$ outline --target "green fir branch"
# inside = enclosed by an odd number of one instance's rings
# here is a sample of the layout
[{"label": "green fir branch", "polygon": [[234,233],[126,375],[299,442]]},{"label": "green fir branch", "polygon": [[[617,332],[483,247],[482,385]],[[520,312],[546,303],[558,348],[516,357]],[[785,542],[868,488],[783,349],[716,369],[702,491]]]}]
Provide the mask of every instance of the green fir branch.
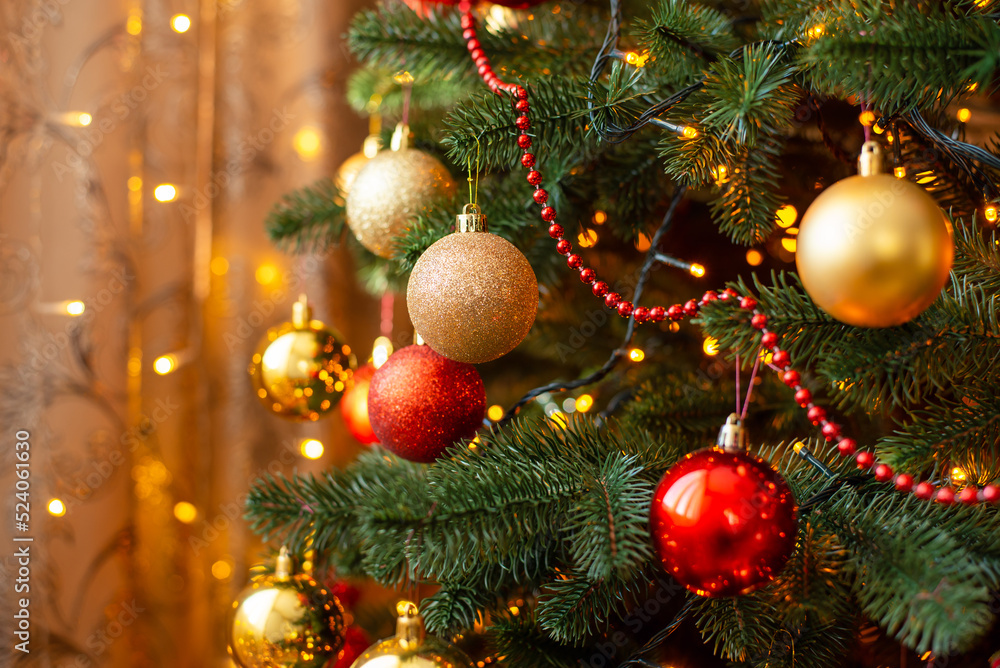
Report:
[{"label": "green fir branch", "polygon": [[770,138],[760,141],[754,148],[744,149],[728,164],[729,175],[728,181],[717,185],[721,195],[713,201],[711,207],[713,219],[723,233],[727,234],[733,242],[748,246],[762,243],[776,228],[776,212],[785,199],[779,193],[779,180],[778,163],[783,145]]},{"label": "green fir branch", "polygon": [[336,244],[343,233],[346,221],[343,199],[335,183],[328,178],[286,194],[271,209],[265,223],[267,233],[272,243],[281,248],[297,253],[320,251]]},{"label": "green fir branch", "polygon": [[689,83],[700,75],[706,67],[739,47],[739,39],[734,32],[731,20],[722,12],[699,3],[682,0],[661,0],[654,8],[650,18],[638,22],[634,32],[641,47],[649,53],[652,61],[646,66],[663,76],[668,73],[670,78],[680,84]]},{"label": "green fir branch", "polygon": [[945,3],[895,3],[888,0],[880,0],[861,4],[843,1],[835,3],[828,15],[823,34],[806,45],[801,57],[811,84],[821,94],[840,96],[857,96],[868,101],[886,114],[933,105],[940,99],[948,99],[963,92],[970,82],[987,87],[1000,64],[1000,26],[983,15],[957,15],[949,11]]}]

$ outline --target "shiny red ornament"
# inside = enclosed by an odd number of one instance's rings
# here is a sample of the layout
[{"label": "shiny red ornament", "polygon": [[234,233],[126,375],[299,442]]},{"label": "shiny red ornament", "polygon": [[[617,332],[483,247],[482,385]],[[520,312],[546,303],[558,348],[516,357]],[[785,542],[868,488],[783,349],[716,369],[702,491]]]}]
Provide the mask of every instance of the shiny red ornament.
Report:
[{"label": "shiny red ornament", "polygon": [[486,396],[482,379],[472,365],[451,360],[435,352],[427,345],[411,345],[392,354],[373,376],[368,395],[368,408],[372,429],[384,447],[405,459],[418,462],[432,462],[456,441],[472,438],[482,424],[486,410]]},{"label": "shiny red ornament", "polygon": [[796,505],[792,494],[783,478],[765,461],[748,453],[709,448],[688,455],[668,470],[656,489],[650,513],[651,532],[664,569],[689,590],[706,597],[721,597],[745,594],[767,584],[785,565],[795,546],[797,531]]},{"label": "shiny red ornament", "polygon": [[345,645],[339,656],[328,663],[326,668],[350,668],[353,664],[367,649],[372,644],[372,640],[368,634],[360,627],[356,625],[350,625],[345,632]]},{"label": "shiny red ornament", "polygon": [[368,396],[371,379],[375,371],[374,365],[368,364],[355,371],[353,387],[345,393],[340,403],[341,413],[348,430],[355,439],[364,445],[377,443],[378,439],[372,430],[368,412]]}]

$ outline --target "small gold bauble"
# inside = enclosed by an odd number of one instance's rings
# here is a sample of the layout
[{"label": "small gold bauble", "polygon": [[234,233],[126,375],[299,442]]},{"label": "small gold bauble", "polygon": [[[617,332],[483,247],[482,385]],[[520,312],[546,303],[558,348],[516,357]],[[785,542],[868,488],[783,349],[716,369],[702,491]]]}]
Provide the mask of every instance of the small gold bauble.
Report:
[{"label": "small gold bauble", "polygon": [[342,607],[334,595],[325,587],[306,574],[293,575],[287,550],[283,547],[273,574],[256,576],[234,601],[229,624],[229,653],[240,668],[320,668],[340,651],[344,644],[345,626]]},{"label": "small gold bauble", "polygon": [[473,668],[473,662],[468,656],[452,644],[432,636],[426,636],[423,620],[414,604],[402,601],[396,608],[399,613],[395,636],[378,642],[367,650],[356,659],[350,668]]},{"label": "small gold bauble", "polygon": [[887,327],[902,324],[919,315],[937,298],[948,278],[953,256],[953,242],[950,224],[932,197],[916,184],[881,172],[881,153],[877,143],[866,142],[858,165],[860,174],[840,181],[827,189],[816,199],[803,216],[797,238],[796,265],[804,287],[814,302],[833,317],[850,325],[866,327]]},{"label": "small gold bauble", "polygon": [[321,321],[311,319],[311,310],[303,297],[293,307],[292,321],[270,329],[257,349],[249,368],[258,398],[273,413],[289,419],[301,421],[315,421],[332,410],[352,383],[355,360],[340,334],[327,328]]},{"label": "small gold bauble", "polygon": [[433,350],[450,359],[467,363],[482,363],[496,359],[509,352],[523,340],[534,322],[538,303],[538,290],[536,278],[529,262],[512,243],[485,231],[485,217],[479,216],[483,219],[481,231],[456,232],[437,241],[424,252],[412,270],[407,289],[407,304],[414,327]]},{"label": "small gold bauble", "polygon": [[395,239],[407,230],[415,218],[430,211],[435,204],[454,195],[456,187],[451,175],[440,161],[424,152],[406,147],[405,132],[397,129],[399,149],[380,152],[363,167],[353,181],[346,198],[346,219],[353,233],[364,246],[377,255],[387,258],[391,256]]}]

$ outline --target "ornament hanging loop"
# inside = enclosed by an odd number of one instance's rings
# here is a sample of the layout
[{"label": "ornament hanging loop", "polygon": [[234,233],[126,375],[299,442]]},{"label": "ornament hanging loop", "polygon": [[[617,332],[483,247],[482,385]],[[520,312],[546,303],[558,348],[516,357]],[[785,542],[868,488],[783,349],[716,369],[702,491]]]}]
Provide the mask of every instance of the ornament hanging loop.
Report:
[{"label": "ornament hanging loop", "polygon": [[488,232],[487,218],[476,204],[470,203],[464,206],[462,213],[456,216],[456,230],[461,233],[472,232]]},{"label": "ornament hanging loop", "polygon": [[297,302],[292,305],[292,320],[293,326],[297,329],[304,329],[308,327],[312,318],[312,309],[309,304],[306,295],[302,294]]},{"label": "ornament hanging loop", "polygon": [[882,173],[883,154],[880,145],[874,141],[867,141],[863,144],[858,161],[858,171],[860,176],[870,176]]},{"label": "ornament hanging loop", "polygon": [[292,560],[287,547],[282,546],[277,557],[275,567],[274,576],[277,581],[283,582],[288,580],[292,574],[293,570]]},{"label": "ornament hanging loop", "polygon": [[717,447],[727,452],[744,452],[748,450],[748,435],[739,418],[736,413],[731,413],[726,422],[720,430],[717,440]]}]

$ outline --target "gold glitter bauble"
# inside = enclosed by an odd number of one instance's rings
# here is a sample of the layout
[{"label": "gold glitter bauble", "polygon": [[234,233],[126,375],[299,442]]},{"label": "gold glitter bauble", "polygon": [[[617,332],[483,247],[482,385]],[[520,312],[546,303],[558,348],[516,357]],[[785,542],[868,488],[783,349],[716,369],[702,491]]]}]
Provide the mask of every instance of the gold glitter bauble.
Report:
[{"label": "gold glitter bauble", "polygon": [[298,421],[315,421],[332,410],[352,383],[355,360],[340,334],[327,328],[321,321],[311,319],[311,311],[302,297],[293,307],[293,321],[270,329],[258,348],[248,369],[252,377],[257,396],[268,409],[279,416]]},{"label": "gold glitter bauble", "polygon": [[902,324],[922,313],[939,295],[948,278],[954,250],[950,224],[932,197],[916,184],[881,172],[881,151],[875,142],[864,144],[859,162],[860,175],[841,180],[823,192],[804,213],[797,238],[796,265],[806,291],[821,308],[841,322],[861,327],[887,327]]},{"label": "gold glitter bauble", "polygon": [[473,231],[454,233],[439,240],[429,247],[416,263],[410,277],[407,290],[407,304],[414,327],[432,349],[444,356],[460,362],[479,363],[491,361],[509,352],[523,340],[534,322],[538,303],[538,289],[535,275],[526,258],[513,244],[493,234]]},{"label": "gold glitter bauble", "polygon": [[398,616],[395,636],[378,642],[363,653],[352,663],[351,668],[473,668],[474,664],[468,656],[452,644],[432,636],[427,636],[422,618],[414,604],[407,602],[402,602],[397,605]]},{"label": "gold glitter bauble", "polygon": [[274,574],[256,576],[233,603],[229,626],[229,654],[241,668],[319,668],[338,654],[344,645],[345,627],[342,607],[334,595],[325,587],[306,574],[291,575],[291,559],[283,547]]},{"label": "gold glitter bauble", "polygon": [[348,224],[357,238],[367,249],[382,257],[390,257],[395,239],[407,230],[415,218],[430,211],[434,204],[454,196],[456,186],[445,166],[430,154],[414,149],[404,148],[397,151],[382,151],[369,161],[356,176],[346,197],[346,216]]}]

